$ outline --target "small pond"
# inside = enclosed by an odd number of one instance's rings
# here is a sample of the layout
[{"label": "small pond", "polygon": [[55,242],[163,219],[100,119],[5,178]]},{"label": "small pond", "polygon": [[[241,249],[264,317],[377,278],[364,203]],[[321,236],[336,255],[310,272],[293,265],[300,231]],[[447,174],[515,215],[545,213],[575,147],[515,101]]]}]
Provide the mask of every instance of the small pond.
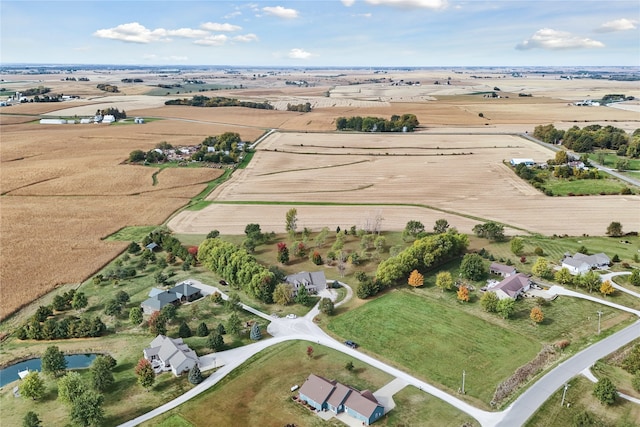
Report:
[{"label": "small pond", "polygon": [[[0,370],[0,387],[4,387],[6,385],[19,379],[18,371],[23,371],[27,369],[41,371],[41,358],[36,358],[20,362]],[[64,357],[67,363],[67,369],[75,369],[88,368],[96,357],[96,354],[78,354],[74,355],[68,355]]]}]

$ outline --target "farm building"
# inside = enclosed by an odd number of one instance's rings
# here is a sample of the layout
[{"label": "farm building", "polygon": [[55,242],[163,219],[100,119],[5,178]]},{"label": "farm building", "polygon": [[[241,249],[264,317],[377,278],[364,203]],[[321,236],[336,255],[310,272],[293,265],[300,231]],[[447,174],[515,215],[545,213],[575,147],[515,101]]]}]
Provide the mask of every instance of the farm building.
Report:
[{"label": "farm building", "polygon": [[313,295],[317,294],[320,290],[326,289],[326,279],[324,271],[318,271],[314,272],[302,272],[285,276],[284,282],[291,285],[293,290],[293,294],[296,295],[300,287],[304,286],[307,290],[309,294]]},{"label": "farm building", "polygon": [[509,161],[512,166],[516,166],[520,164],[524,164],[527,166],[533,166],[537,163],[532,159],[520,158],[513,158]]},{"label": "farm building", "polygon": [[112,123],[116,121],[115,117],[112,115],[105,115],[102,120],[102,123],[104,123],[108,124]]},{"label": "farm building", "polygon": [[194,366],[199,365],[199,359],[196,353],[185,344],[181,338],[173,339],[162,335],[158,335],[143,352],[144,358],[150,362],[156,372],[162,372],[171,370],[176,377],[189,371]]},{"label": "farm building", "polygon": [[337,414],[345,412],[365,425],[370,425],[384,415],[384,407],[378,402],[373,393],[367,390],[361,392],[348,386],[341,384],[334,380],[330,381],[317,375],[311,374],[299,390],[299,399],[314,407],[317,411],[330,411],[337,415]]},{"label": "farm building", "polygon": [[144,124],[145,122],[143,118],[141,117],[135,117],[134,119],[134,123],[137,124]]},{"label": "farm building", "polygon": [[522,273],[518,273],[513,275],[508,276],[494,287],[492,289],[496,294],[499,299],[507,299],[505,298],[517,299],[522,294],[530,289],[531,283],[530,278],[526,275]]},{"label": "farm building", "polygon": [[67,120],[63,119],[50,119],[42,118],[44,119],[40,119],[40,124],[67,124]]},{"label": "farm building", "polygon": [[576,275],[585,273],[592,269],[607,268],[612,260],[604,253],[600,253],[592,255],[586,255],[578,252],[573,257],[565,253],[565,257],[562,261],[562,267],[568,269],[571,274]]}]

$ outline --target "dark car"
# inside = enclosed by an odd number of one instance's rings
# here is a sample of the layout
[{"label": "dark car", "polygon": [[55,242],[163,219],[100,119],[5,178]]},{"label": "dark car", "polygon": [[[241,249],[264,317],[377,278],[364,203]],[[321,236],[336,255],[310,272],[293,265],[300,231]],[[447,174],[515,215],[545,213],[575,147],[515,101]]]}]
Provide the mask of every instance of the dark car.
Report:
[{"label": "dark car", "polygon": [[348,340],[349,341],[345,341],[345,345],[346,345],[354,349],[358,347],[358,344],[352,341]]},{"label": "dark car", "polygon": [[224,280],[220,280],[219,283],[221,285],[226,286],[229,284]]}]

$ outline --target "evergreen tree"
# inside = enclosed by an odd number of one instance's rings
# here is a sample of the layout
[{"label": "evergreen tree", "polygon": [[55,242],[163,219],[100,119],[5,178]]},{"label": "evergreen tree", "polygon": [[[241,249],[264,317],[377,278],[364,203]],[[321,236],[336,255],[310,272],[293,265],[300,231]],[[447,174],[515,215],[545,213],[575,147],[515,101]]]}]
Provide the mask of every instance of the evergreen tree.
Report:
[{"label": "evergreen tree", "polygon": [[188,379],[190,383],[196,385],[202,382],[203,380],[202,374],[198,366],[194,365],[190,370],[188,375]]},{"label": "evergreen tree", "polygon": [[196,333],[198,337],[206,337],[208,334],[209,336],[209,330],[205,322],[202,322],[198,325]]},{"label": "evergreen tree", "polygon": [[616,402],[618,395],[615,385],[612,383],[610,379],[605,377],[599,380],[594,387],[593,395],[600,400],[603,405],[612,405]]},{"label": "evergreen tree", "polygon": [[178,336],[181,338],[187,338],[192,336],[192,332],[189,326],[186,322],[182,322],[179,327]]},{"label": "evergreen tree", "polygon": [[226,330],[223,324],[221,323],[219,323],[216,328],[216,330],[221,336],[226,334]]},{"label": "evergreen tree", "polygon": [[214,331],[209,335],[208,340],[208,345],[211,349],[215,351],[219,351],[223,349],[224,347],[224,341],[222,336],[216,331]]},{"label": "evergreen tree", "polygon": [[250,335],[251,340],[257,341],[261,339],[262,337],[259,324],[256,322],[254,322],[251,328]]},{"label": "evergreen tree", "polygon": [[32,411],[28,411],[24,416],[22,426],[25,427],[40,427],[42,426],[41,421],[36,413]]},{"label": "evergreen tree", "polygon": [[309,295],[307,290],[305,286],[301,285],[298,289],[297,293],[295,297],[295,302],[302,305],[306,305],[308,303],[309,299]]},{"label": "evergreen tree", "polygon": [[142,323],[143,317],[143,312],[141,307],[140,306],[136,306],[132,308],[131,309],[129,313],[129,318],[130,322],[134,325],[138,325]]}]

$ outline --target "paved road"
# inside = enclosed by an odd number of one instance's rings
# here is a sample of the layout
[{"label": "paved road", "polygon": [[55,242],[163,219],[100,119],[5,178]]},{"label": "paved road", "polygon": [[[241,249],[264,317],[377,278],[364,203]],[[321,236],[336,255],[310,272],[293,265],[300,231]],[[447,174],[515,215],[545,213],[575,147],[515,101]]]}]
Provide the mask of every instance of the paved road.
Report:
[{"label": "paved road", "polygon": [[511,405],[504,412],[504,417],[494,426],[499,427],[510,427],[523,425],[554,392],[575,376],[580,374],[583,370],[591,366],[598,360],[635,339],[640,338],[640,320],[636,322],[623,330],[596,343],[557,366],[527,390]]},{"label": "paved road", "polygon": [[[225,376],[252,356],[272,345],[291,340],[301,340],[313,342],[334,349],[388,373],[407,385],[411,385],[448,403],[476,419],[483,427],[504,426],[512,427],[522,425],[548,398],[552,394],[567,381],[603,357],[631,341],[640,337],[640,321],[578,353],[545,375],[502,412],[490,412],[479,409],[462,400],[435,387],[405,372],[349,347],[332,338],[313,322],[313,318],[319,313],[317,304],[306,316],[297,319],[275,318],[243,304],[243,308],[270,321],[267,329],[273,338],[224,352],[203,356],[203,371],[225,364],[208,377],[205,381],[174,400],[121,425],[123,427],[132,427],[174,408],[210,388]],[[206,285],[194,280],[193,286],[200,288],[205,296],[218,291],[226,301],[229,296],[215,287]],[[594,300],[614,306],[622,306],[556,287],[555,291],[560,294]],[[335,298],[335,292],[326,291],[328,296]],[[622,307],[636,314],[640,316],[638,311]]]},{"label": "paved road", "polygon": [[619,291],[627,293],[636,297],[636,298],[640,298],[640,294],[615,283],[612,279],[613,277],[623,275],[630,275],[630,272],[614,272],[612,273],[605,274],[601,276],[601,280],[604,281],[609,280],[613,287]]}]

